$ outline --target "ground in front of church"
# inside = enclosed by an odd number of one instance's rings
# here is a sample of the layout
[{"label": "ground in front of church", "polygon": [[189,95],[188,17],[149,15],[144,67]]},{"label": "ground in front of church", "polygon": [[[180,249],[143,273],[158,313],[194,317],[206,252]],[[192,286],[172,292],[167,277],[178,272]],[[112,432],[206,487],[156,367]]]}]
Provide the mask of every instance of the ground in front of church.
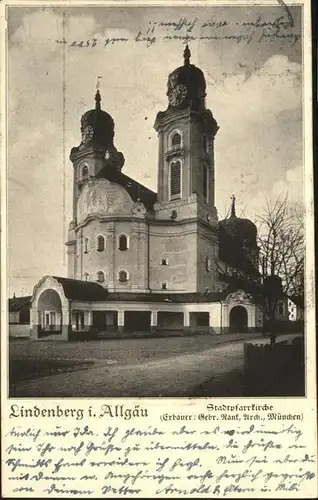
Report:
[{"label": "ground in front of church", "polygon": [[[107,340],[79,342],[10,340],[10,397],[165,397],[189,396],[194,397],[235,397],[244,396],[243,364],[244,356],[243,346],[247,339],[268,343],[268,339],[261,334],[229,334],[221,336],[201,335],[190,337],[183,337]],[[302,381],[299,377],[292,384],[298,391],[302,391]]]}]

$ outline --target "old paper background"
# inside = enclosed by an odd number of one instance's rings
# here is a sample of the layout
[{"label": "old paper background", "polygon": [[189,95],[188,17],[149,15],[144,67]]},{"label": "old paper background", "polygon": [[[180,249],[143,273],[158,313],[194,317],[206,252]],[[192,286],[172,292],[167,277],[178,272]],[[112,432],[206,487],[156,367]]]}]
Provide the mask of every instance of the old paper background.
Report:
[{"label": "old paper background", "polygon": [[[256,497],[260,498],[317,497],[317,457],[315,358],[314,263],[312,164],[310,12],[310,2],[306,0],[303,4],[303,57],[304,79],[303,110],[303,137],[305,154],[304,191],[307,237],[306,260],[306,286],[307,290],[306,335],[307,385],[305,398],[245,399],[145,399],[91,400],[81,399],[55,400],[8,399],[7,326],[7,298],[10,277],[5,264],[8,257],[18,259],[7,251],[8,222],[20,205],[20,200],[7,208],[7,187],[10,171],[8,148],[17,140],[13,152],[21,155],[21,168],[27,164],[27,145],[23,141],[23,127],[32,127],[32,122],[46,116],[42,108],[37,116],[25,118],[21,107],[21,129],[11,143],[5,95],[8,70],[23,88],[27,88],[28,61],[20,58],[20,65],[13,68],[7,55],[6,32],[2,29],[2,121],[1,220],[2,228],[1,324],[2,340],[2,489],[4,497],[90,497],[112,496],[162,497],[201,496]],[[151,67],[142,68],[142,59],[132,50],[118,60],[118,68],[113,66],[108,70],[113,94],[119,92],[120,86],[114,75],[121,65],[126,64],[136,74],[141,66],[145,78],[153,74],[165,81],[169,69],[176,62],[162,63],[168,55],[164,53],[159,61],[154,58]],[[78,95],[73,96],[76,106],[73,115],[75,131],[81,111],[90,101],[96,74],[89,74],[89,64],[83,52],[83,67],[77,66],[76,72],[69,74],[70,81],[78,78]],[[46,249],[39,247],[35,260],[26,264],[31,274],[38,272],[35,265],[41,255],[45,266],[53,263],[52,269],[64,255],[44,233],[42,238]],[[49,124],[42,127],[52,148],[44,149],[63,170],[67,152],[73,144],[60,144]],[[39,187],[38,197],[56,197],[55,192],[50,190],[38,167],[26,173]],[[57,238],[65,240],[65,224],[68,199],[60,191],[63,213],[49,213],[48,224],[57,227],[57,221],[64,217],[64,228],[54,233]],[[122,142],[126,131],[124,124],[134,127],[133,116],[138,113],[131,101],[130,114],[121,116],[116,122],[117,140]],[[52,13],[38,11],[37,30],[40,39],[48,28],[56,35]],[[46,88],[48,103],[58,92],[45,81],[36,81],[36,74],[27,95],[37,100],[36,89]],[[198,9],[208,5],[218,5],[226,19],[228,7],[238,6],[238,2],[208,2],[202,3],[190,2]],[[284,9],[283,1],[239,3],[246,9],[258,5],[275,5]],[[32,249],[32,236],[27,226],[21,246]],[[84,19],[75,18],[73,29],[81,39]],[[12,289],[22,282],[20,293],[29,285],[21,274],[21,267]],[[296,416],[295,420],[271,420],[272,413]],[[17,44],[26,43],[31,34],[19,32]],[[165,7],[182,6],[182,2],[155,2]],[[34,191],[23,208],[27,211],[33,204]],[[6,27],[5,7],[2,3],[1,18],[2,26]],[[37,7],[37,3],[27,2],[28,15]],[[192,50],[199,67],[201,56],[194,46]],[[67,165],[62,177],[65,184],[70,171]],[[140,158],[152,154],[148,145]],[[148,170],[144,169],[139,178],[147,180]],[[226,71],[227,60],[221,58],[220,65]],[[219,195],[222,200],[229,194],[226,189]],[[235,155],[225,159],[229,165],[235,159]],[[111,37],[125,36],[115,30]],[[139,159],[135,148],[131,160]],[[155,188],[155,180],[148,178],[150,186]],[[242,184],[243,196],[250,188]],[[154,102],[153,109],[160,108],[161,102]],[[23,468],[23,463],[33,464],[33,468]],[[27,416],[27,409],[35,412],[33,417]],[[250,205],[259,197],[256,190]],[[77,103],[83,93],[86,102]],[[26,6],[21,3],[13,3],[9,6]],[[151,94],[148,103],[158,97]],[[239,43],[235,40],[234,44],[239,53]],[[55,412],[55,416],[45,413],[49,410]],[[134,22],[128,15],[127,24]],[[121,137],[119,122],[123,124]],[[33,230],[42,231],[35,225]],[[150,80],[149,91],[153,92]],[[26,177],[19,180],[27,183]],[[133,78],[132,87],[137,84]],[[275,189],[281,189],[279,182]],[[269,171],[268,177],[275,174]]]}]

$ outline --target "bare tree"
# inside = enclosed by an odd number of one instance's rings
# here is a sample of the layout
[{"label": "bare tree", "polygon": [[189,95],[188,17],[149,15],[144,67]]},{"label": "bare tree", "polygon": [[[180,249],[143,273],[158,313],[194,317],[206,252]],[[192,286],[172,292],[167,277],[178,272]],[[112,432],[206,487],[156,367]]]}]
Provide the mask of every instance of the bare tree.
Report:
[{"label": "bare tree", "polygon": [[282,280],[283,292],[288,295],[298,295],[303,296],[304,292],[304,220],[302,207],[298,204],[290,204],[286,195],[284,198],[278,198],[273,204],[267,200],[263,213],[258,218],[258,243],[260,250],[260,260],[261,268],[260,270],[263,280],[269,276],[279,276]]},{"label": "bare tree", "polygon": [[215,269],[219,277],[221,288],[227,287],[228,291],[240,288],[251,294],[262,309],[266,318],[271,321],[275,320],[278,301],[287,295],[295,295],[303,297],[304,291],[304,224],[303,209],[300,204],[290,204],[287,197],[279,197],[273,204],[267,200],[263,210],[256,220],[256,224],[258,228],[259,268],[257,268],[257,261],[244,246],[229,240],[224,247],[229,249],[229,261],[235,256],[237,260],[230,265],[217,259],[215,263]]}]

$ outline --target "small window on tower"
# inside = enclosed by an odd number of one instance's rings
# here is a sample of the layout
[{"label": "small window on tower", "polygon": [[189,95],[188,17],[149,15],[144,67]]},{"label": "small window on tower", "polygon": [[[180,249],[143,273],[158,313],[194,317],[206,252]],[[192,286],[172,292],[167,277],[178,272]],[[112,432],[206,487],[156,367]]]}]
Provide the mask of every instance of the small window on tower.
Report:
[{"label": "small window on tower", "polygon": [[181,162],[180,160],[176,160],[170,163],[170,198],[173,199],[180,198],[181,192]]},{"label": "small window on tower", "polygon": [[162,283],[161,288],[164,290],[168,289],[167,288],[167,283]]},{"label": "small window on tower", "polygon": [[105,249],[105,239],[102,235],[98,236],[97,241],[97,251],[100,252],[104,251]]},{"label": "small window on tower", "polygon": [[118,249],[121,251],[126,251],[128,248],[128,240],[126,235],[123,234],[118,237]]},{"label": "small window on tower", "polygon": [[166,259],[162,259],[161,264],[162,265],[166,265],[164,266],[168,265],[168,259],[164,258]]},{"label": "small window on tower", "polygon": [[97,281],[101,283],[105,281],[105,275],[103,271],[99,271],[97,274]]},{"label": "small window on tower", "polygon": [[181,134],[178,132],[174,132],[171,138],[171,145],[174,146],[180,146],[181,144]]}]

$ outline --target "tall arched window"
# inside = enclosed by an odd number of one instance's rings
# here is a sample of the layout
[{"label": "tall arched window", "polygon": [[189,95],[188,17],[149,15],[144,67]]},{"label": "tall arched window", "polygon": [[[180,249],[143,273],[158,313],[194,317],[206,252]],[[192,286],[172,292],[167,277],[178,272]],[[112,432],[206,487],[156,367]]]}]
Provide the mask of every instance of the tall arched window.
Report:
[{"label": "tall arched window", "polygon": [[171,137],[171,145],[174,146],[180,146],[181,144],[181,134],[178,132],[174,132]]},{"label": "tall arched window", "polygon": [[209,170],[206,164],[203,164],[202,167],[202,194],[205,201],[208,202],[209,200]]},{"label": "tall arched window", "polygon": [[211,261],[210,257],[206,257],[206,271],[209,272],[211,271]]},{"label": "tall arched window", "polygon": [[118,241],[118,249],[121,251],[126,251],[128,248],[128,239],[126,235],[124,234],[120,235],[119,234]]},{"label": "tall arched window", "polygon": [[98,271],[97,274],[97,281],[101,283],[105,281],[105,275],[103,271]]},{"label": "tall arched window", "polygon": [[103,236],[99,235],[97,238],[97,251],[101,252],[105,250],[105,238]]},{"label": "tall arched window", "polygon": [[88,252],[88,238],[86,238],[88,237],[84,238],[84,253],[87,254]]},{"label": "tall arched window", "polygon": [[179,160],[175,160],[170,163],[170,199],[173,199],[180,198],[181,194],[181,161]]},{"label": "tall arched window", "polygon": [[120,270],[118,274],[118,278],[120,282],[127,282],[128,280],[128,274],[126,270]]},{"label": "tall arched window", "polygon": [[209,153],[210,146],[208,137],[205,135],[203,135],[203,140],[202,138],[203,144],[203,149],[206,154]]},{"label": "tall arched window", "polygon": [[89,166],[85,165],[84,166],[82,169],[82,179],[84,179],[88,177],[88,172],[89,174],[88,167]]}]

